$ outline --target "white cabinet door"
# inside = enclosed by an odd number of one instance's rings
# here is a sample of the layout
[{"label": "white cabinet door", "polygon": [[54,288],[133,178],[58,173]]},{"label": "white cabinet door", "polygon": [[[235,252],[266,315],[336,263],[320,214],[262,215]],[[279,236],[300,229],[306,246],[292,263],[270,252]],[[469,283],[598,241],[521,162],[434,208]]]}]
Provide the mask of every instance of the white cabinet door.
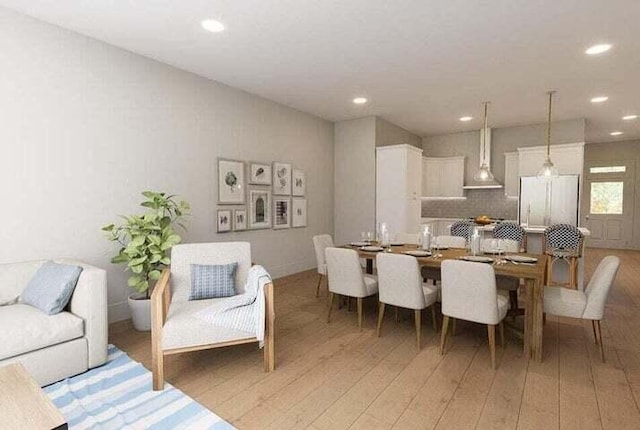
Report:
[{"label": "white cabinet door", "polygon": [[509,197],[513,197],[517,198],[519,193],[519,161],[517,152],[513,152],[511,153],[505,153],[505,182],[504,186],[505,196]]},{"label": "white cabinet door", "polygon": [[[584,160],[584,143],[576,143],[574,144],[566,144],[552,145],[550,153],[552,161],[557,168],[560,174],[575,174],[582,175]],[[546,158],[546,146],[518,148],[519,160],[519,176],[535,176],[542,165]]]},{"label": "white cabinet door", "polygon": [[425,197],[462,197],[464,192],[463,188],[464,178],[464,157],[443,157],[435,158],[423,157],[422,188],[422,195]]},{"label": "white cabinet door", "polygon": [[422,188],[422,195],[425,197],[437,197],[440,189],[440,165],[441,163],[439,159],[429,158],[423,157]]}]

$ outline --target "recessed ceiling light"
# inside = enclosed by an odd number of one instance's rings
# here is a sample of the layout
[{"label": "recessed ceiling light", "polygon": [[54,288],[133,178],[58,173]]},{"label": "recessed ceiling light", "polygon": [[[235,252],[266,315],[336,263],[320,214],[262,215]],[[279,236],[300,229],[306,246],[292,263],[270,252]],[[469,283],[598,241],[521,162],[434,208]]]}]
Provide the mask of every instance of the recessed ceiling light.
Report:
[{"label": "recessed ceiling light", "polygon": [[473,118],[470,116],[462,116],[464,117],[460,117],[459,120],[465,122],[471,121]]},{"label": "recessed ceiling light", "polygon": [[618,136],[624,134],[622,131],[614,131],[609,133],[612,136]]},{"label": "recessed ceiling light", "polygon": [[638,115],[632,114],[634,115],[627,115],[622,117],[623,120],[634,120],[638,118]]},{"label": "recessed ceiling light", "polygon": [[586,54],[591,55],[597,55],[606,52],[610,50],[612,46],[611,44],[597,44],[588,48],[585,52]]},{"label": "recessed ceiling light", "polygon": [[357,97],[353,99],[353,103],[356,104],[363,104],[367,103],[368,100],[366,98],[362,97]]},{"label": "recessed ceiling light", "polygon": [[600,103],[604,102],[608,100],[608,97],[606,96],[599,96],[597,97],[593,97],[591,100],[592,103]]},{"label": "recessed ceiling light", "polygon": [[201,26],[206,30],[215,33],[221,32],[225,30],[225,26],[220,22],[216,20],[212,19],[206,19],[201,22]]}]

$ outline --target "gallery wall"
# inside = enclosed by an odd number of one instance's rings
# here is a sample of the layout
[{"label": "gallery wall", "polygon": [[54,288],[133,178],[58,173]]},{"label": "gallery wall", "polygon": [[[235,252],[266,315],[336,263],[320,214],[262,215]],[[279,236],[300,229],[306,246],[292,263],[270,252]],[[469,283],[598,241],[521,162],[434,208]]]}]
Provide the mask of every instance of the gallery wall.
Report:
[{"label": "gallery wall", "polygon": [[[333,231],[333,124],[329,122],[31,18],[0,8],[0,115],[3,124],[0,128],[0,185],[2,198],[0,263],[63,256],[81,259],[108,270],[108,293],[111,321],[127,318],[126,275],[109,261],[116,248],[104,239],[99,227],[117,220],[117,215],[139,212],[140,192],[149,189],[178,194],[193,206],[184,241],[193,242],[250,240],[254,262],[265,265],[275,278],[315,267],[311,236]],[[216,163],[218,157],[249,161],[288,163],[305,172],[307,184],[308,228],[216,233],[216,221],[218,184]]]}]

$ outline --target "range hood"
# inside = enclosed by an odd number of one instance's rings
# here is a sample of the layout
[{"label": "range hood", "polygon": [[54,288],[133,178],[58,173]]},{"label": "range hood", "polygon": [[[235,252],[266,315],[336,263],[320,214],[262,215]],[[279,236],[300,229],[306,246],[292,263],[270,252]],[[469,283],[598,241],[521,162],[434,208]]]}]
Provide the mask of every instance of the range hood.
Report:
[{"label": "range hood", "polygon": [[[490,171],[491,163],[491,128],[486,127],[480,130],[480,136],[479,167],[487,166]],[[504,186],[493,179],[482,181],[478,181],[471,178],[470,182],[466,183],[462,188],[467,190],[500,189]]]}]

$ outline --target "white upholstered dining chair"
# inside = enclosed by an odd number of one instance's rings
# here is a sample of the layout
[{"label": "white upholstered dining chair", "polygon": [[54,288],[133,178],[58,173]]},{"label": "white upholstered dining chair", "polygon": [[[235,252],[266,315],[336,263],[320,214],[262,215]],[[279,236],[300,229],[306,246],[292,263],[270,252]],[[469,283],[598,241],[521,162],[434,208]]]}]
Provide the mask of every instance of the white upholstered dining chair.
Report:
[{"label": "white upholstered dining chair", "polygon": [[334,247],[334,243],[331,235],[327,234],[323,234],[321,235],[317,235],[312,237],[314,248],[317,264],[318,280],[316,290],[316,297],[319,297],[319,293],[322,281],[322,280],[326,278],[327,272],[327,268],[325,258],[325,249],[330,247]]},{"label": "white upholstered dining chair", "polygon": [[[174,354],[248,343],[258,342],[257,334],[228,328],[214,326],[195,315],[204,309],[221,304],[234,297],[194,300],[189,300],[191,289],[191,264],[218,265],[237,263],[235,286],[237,294],[244,293],[248,273],[251,266],[251,251],[249,242],[180,244],[173,247],[171,254],[171,267],[164,270],[151,295],[153,390],[161,390],[164,386],[164,356]],[[275,369],[274,332],[275,315],[274,311],[273,284],[269,283],[264,287],[265,305],[264,370],[269,372]]]},{"label": "white upholstered dining chair", "polygon": [[327,322],[330,323],[331,312],[335,295],[339,295],[356,298],[357,302],[358,322],[358,326],[362,331],[363,319],[363,299],[378,293],[378,281],[374,275],[363,274],[360,264],[358,254],[355,250],[339,248],[327,248],[325,251],[329,296],[329,307],[327,317]]},{"label": "white upholstered dining chair", "polygon": [[384,253],[379,253],[377,257],[379,300],[379,305],[377,329],[377,336],[380,337],[385,308],[385,304],[414,310],[417,346],[419,350],[421,346],[421,312],[428,307],[431,308],[434,330],[438,331],[434,304],[437,300],[439,287],[422,283],[418,262],[416,258],[408,255]]},{"label": "white upholstered dining chair", "polygon": [[600,322],[603,318],[606,302],[620,265],[620,259],[615,256],[606,256],[599,264],[584,291],[552,286],[546,286],[544,292],[544,312],[549,314],[580,319],[591,320],[595,341],[599,345],[601,358],[604,363],[605,359]]},{"label": "white upholstered dining chair", "polygon": [[507,298],[497,294],[496,279],[493,267],[489,264],[450,260],[444,260],[441,265],[442,275],[442,313],[444,317],[442,330],[440,352],[444,355],[448,325],[451,318],[464,320],[487,325],[492,367],[495,369],[495,328],[499,325],[502,345],[504,346],[504,330],[502,322],[507,313],[508,307],[508,302]]},{"label": "white upholstered dining chair", "polygon": [[401,244],[410,245],[417,245],[419,242],[419,238],[420,234],[418,233],[410,233],[402,232],[400,233],[395,233],[395,238],[394,242],[403,243]]},{"label": "white upholstered dining chair", "polygon": [[[496,282],[498,290],[507,291],[509,295],[510,307],[509,314],[513,316],[520,315],[524,315],[524,309],[518,307],[518,290],[520,286],[520,279],[508,276],[496,275]],[[521,251],[520,242],[513,239],[491,238],[483,239],[482,246],[483,252],[492,253],[499,249],[505,253],[513,254]]]}]

